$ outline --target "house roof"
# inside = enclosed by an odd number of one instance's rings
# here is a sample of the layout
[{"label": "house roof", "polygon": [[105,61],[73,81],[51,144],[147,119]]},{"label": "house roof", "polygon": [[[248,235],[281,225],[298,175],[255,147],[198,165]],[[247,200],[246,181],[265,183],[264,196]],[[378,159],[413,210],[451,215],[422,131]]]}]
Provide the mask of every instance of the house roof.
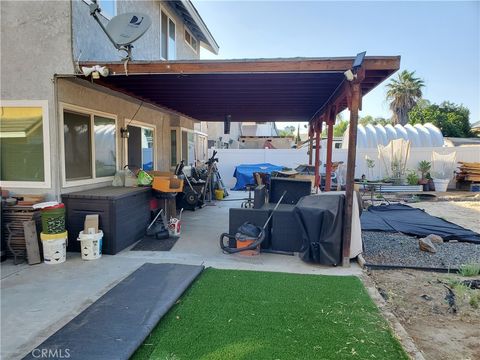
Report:
[{"label": "house roof", "polygon": [[190,0],[178,0],[174,1],[169,1],[169,3],[176,12],[182,17],[184,22],[196,38],[200,40],[203,46],[214,54],[218,54],[219,46],[198,12]]},{"label": "house roof", "polygon": [[[309,121],[321,115],[327,105],[340,96],[339,90],[345,80],[344,72],[352,67],[354,57],[340,58],[308,58],[178,61],[132,62],[128,64],[128,76],[125,72],[124,64],[119,62],[102,64],[110,69],[110,76],[94,81],[98,84],[156,105],[176,111],[196,120],[205,121],[224,121],[225,115],[231,115],[231,121],[252,121],[257,122],[280,121]],[[400,65],[400,56],[390,57],[366,57],[363,64],[365,75],[362,85],[362,94],[366,94],[396,71]],[[338,112],[348,107],[345,98],[338,103]],[[83,63],[82,66],[92,66],[94,63]]]}]

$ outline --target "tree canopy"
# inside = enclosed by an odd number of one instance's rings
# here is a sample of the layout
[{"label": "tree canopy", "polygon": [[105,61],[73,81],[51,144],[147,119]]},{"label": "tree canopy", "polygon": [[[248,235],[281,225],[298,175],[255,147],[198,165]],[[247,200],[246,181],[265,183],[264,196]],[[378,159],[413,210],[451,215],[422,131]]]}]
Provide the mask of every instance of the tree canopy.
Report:
[{"label": "tree canopy", "polygon": [[415,77],[415,71],[410,72],[405,70],[398,74],[398,77],[391,80],[389,84],[387,84],[387,100],[390,100],[390,108],[393,113],[393,123],[404,125],[408,123],[408,113],[422,97],[422,88],[424,87],[424,83],[422,79]]},{"label": "tree canopy", "polygon": [[449,137],[468,137],[472,136],[471,127],[469,120],[469,110],[462,105],[458,105],[447,101],[442,102],[440,105],[432,104],[426,100],[418,103],[409,113],[409,124],[416,124],[418,123],[423,124],[430,122],[439,128],[444,136]]}]

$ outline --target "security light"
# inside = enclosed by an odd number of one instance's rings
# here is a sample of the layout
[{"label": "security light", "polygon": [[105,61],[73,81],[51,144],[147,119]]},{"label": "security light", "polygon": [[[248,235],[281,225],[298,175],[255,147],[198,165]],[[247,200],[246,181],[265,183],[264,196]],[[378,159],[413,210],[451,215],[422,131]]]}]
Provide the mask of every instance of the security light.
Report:
[{"label": "security light", "polygon": [[362,66],[366,53],[366,51],[362,52],[357,54],[352,66],[353,73],[356,73],[361,66]]},{"label": "security light", "polygon": [[345,71],[344,74],[346,78],[348,81],[352,81],[356,78],[356,74],[353,73],[352,70],[348,69],[350,70]]}]

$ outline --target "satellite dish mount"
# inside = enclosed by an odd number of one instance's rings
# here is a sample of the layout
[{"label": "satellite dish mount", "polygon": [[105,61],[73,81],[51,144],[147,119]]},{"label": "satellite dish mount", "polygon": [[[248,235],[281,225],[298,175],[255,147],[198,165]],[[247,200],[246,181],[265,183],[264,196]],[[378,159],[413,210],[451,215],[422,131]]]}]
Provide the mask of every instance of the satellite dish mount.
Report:
[{"label": "satellite dish mount", "polygon": [[148,30],[151,25],[151,21],[148,15],[140,13],[126,13],[115,16],[104,26],[97,15],[101,13],[101,9],[96,0],[92,0],[90,7],[90,15],[96,20],[111,42],[118,51],[123,51],[127,54],[122,59],[122,61],[129,61],[132,57],[133,42],[137,40]]}]

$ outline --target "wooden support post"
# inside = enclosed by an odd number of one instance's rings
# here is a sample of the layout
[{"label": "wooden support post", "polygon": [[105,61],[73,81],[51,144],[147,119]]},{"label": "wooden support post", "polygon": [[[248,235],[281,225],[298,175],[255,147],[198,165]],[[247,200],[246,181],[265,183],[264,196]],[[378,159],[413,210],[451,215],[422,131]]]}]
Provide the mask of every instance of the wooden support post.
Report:
[{"label": "wooden support post", "polygon": [[322,124],[320,119],[318,125],[315,126],[315,179],[315,184],[314,184],[317,194],[320,186],[320,136],[322,129]]},{"label": "wooden support post", "polygon": [[335,117],[336,115],[332,108],[328,115],[328,119],[327,123],[328,127],[327,134],[327,142],[326,165],[326,170],[325,187],[325,191],[331,191],[331,184],[332,162],[332,158],[333,136],[333,129],[335,122]]},{"label": "wooden support post", "polygon": [[312,165],[313,163],[313,131],[311,123],[309,126],[309,133],[308,131],[309,137],[309,148],[308,152],[309,156],[309,165]]},{"label": "wooden support post", "polygon": [[346,182],[344,229],[343,240],[343,266],[348,267],[350,266],[350,250],[352,230],[352,214],[354,195],[354,180],[356,156],[357,122],[358,124],[358,113],[361,101],[361,85],[359,80],[350,84],[350,120],[349,127],[348,150]]}]

